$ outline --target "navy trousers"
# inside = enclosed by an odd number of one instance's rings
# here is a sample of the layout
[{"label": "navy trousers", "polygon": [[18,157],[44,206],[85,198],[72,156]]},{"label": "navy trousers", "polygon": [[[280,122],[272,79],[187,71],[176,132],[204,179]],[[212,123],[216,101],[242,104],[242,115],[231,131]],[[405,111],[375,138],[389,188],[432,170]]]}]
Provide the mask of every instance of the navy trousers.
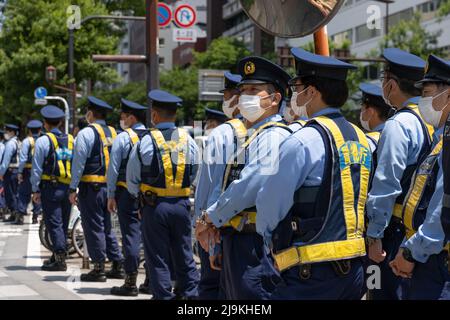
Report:
[{"label": "navy trousers", "polygon": [[[384,237],[382,240],[383,249],[386,253],[386,257],[384,261],[376,265],[380,266],[381,276],[381,289],[370,290],[370,296],[372,300],[402,300],[403,296],[404,296],[409,284],[409,280],[396,276],[388,264],[394,259],[401,245],[405,235],[403,226],[395,222],[391,221],[389,227],[385,230]],[[371,263],[376,264],[375,262],[371,261]]]},{"label": "navy trousers", "polygon": [[133,199],[127,190],[122,187],[118,187],[116,193],[116,198],[119,222],[122,236],[122,244],[124,256],[124,271],[128,274],[137,272],[139,265],[141,241],[140,221],[138,215],[138,201]]},{"label": "navy trousers", "polygon": [[123,257],[120,251],[116,236],[112,229],[110,214],[107,209],[107,192],[105,184],[97,185],[97,187],[90,183],[80,183],[79,188],[78,200],[83,229],[87,245],[88,252],[90,257],[94,263],[104,262],[107,258],[111,261],[122,261]]},{"label": "navy trousers", "polygon": [[200,278],[198,289],[198,300],[216,300],[221,298],[220,281],[220,276],[221,272],[216,270],[211,269],[210,264],[209,257],[209,253],[202,248],[200,244],[198,244],[198,250],[201,263]]},{"label": "navy trousers", "polygon": [[450,300],[450,274],[447,265],[448,254],[445,250],[439,254],[430,256],[426,263],[416,263],[410,283],[409,287],[406,294],[405,299],[410,300]]},{"label": "navy trousers", "polygon": [[67,247],[67,236],[68,226],[70,218],[71,206],[68,196],[68,192],[69,186],[62,184],[53,185],[44,181],[41,185],[41,198],[44,222],[49,234],[53,247],[53,253],[62,253],[66,251]]},{"label": "navy trousers", "polygon": [[229,300],[255,300],[268,299],[280,280],[279,274],[273,266],[273,262],[270,256],[265,250],[262,237],[256,233],[238,233],[230,230],[232,229],[227,227],[226,231],[222,230],[222,241],[223,255],[222,270],[224,284],[225,298]]},{"label": "navy trousers", "polygon": [[[30,180],[30,169],[24,169],[23,174],[22,172],[23,178],[23,182],[18,185],[18,212],[24,215],[28,214],[27,213],[27,209],[28,205],[31,200],[32,190],[32,188]],[[33,213],[34,215],[38,214],[41,210],[41,205],[33,202]]]},{"label": "navy trousers", "polygon": [[360,258],[356,258],[351,260],[351,267],[350,272],[346,275],[338,275],[335,271],[330,262],[317,263],[311,265],[311,275],[309,279],[302,279],[300,276],[300,267],[294,267],[282,273],[282,282],[277,286],[270,299],[279,300],[360,300],[364,289],[364,274],[362,262]]},{"label": "navy trousers", "polygon": [[195,297],[199,294],[197,290],[199,278],[192,252],[192,232],[190,210],[190,201],[186,198],[159,198],[154,206],[145,205],[143,209],[141,227],[144,245],[145,257],[149,272],[151,289],[155,299],[162,300],[169,300],[175,298],[175,294],[172,291],[170,264],[173,263],[178,292],[182,297]]},{"label": "navy trousers", "polygon": [[4,181],[5,197],[6,207],[10,210],[16,213],[18,209],[17,205],[18,201],[18,186],[17,173],[17,169],[7,169],[7,170],[4,176]]},{"label": "navy trousers", "polygon": [[0,181],[0,209],[2,209],[6,208],[5,193],[4,182],[2,181]]}]

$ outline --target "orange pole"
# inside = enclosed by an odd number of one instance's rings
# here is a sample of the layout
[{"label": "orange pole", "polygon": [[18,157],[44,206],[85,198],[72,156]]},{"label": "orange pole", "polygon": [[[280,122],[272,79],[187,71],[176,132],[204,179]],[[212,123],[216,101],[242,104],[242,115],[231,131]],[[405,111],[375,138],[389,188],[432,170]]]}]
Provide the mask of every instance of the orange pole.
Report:
[{"label": "orange pole", "polygon": [[325,26],[317,30],[314,34],[315,53],[321,55],[325,56],[329,56],[330,54],[329,48],[328,37]]}]

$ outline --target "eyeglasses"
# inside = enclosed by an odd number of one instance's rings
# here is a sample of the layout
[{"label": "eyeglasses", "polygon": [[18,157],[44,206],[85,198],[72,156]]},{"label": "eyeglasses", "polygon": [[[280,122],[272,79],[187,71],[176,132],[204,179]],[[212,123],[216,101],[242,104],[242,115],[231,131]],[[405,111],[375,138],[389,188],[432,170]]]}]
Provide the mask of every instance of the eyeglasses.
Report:
[{"label": "eyeglasses", "polygon": [[290,90],[293,92],[300,92],[306,89],[308,86],[304,84],[295,84],[290,86]]}]

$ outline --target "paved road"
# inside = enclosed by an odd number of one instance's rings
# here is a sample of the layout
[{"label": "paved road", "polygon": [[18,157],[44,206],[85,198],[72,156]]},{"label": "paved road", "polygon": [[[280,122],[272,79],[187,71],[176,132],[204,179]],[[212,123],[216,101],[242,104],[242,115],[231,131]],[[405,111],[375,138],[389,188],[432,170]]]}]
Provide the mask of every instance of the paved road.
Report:
[{"label": "paved road", "polygon": [[[8,300],[12,299],[27,300],[55,299],[62,300],[77,300],[130,299],[109,295],[110,287],[124,284],[122,280],[109,280],[105,283],[80,283],[79,275],[87,270],[81,270],[81,258],[73,257],[68,260],[68,272],[46,272],[39,270],[43,260],[48,259],[50,254],[40,243],[38,233],[38,225],[30,224],[31,217],[27,215],[24,226],[16,226],[0,221],[0,300]],[[138,279],[138,284],[143,283],[145,276],[144,271],[141,267]],[[151,299],[150,295],[141,295],[136,299]]]}]

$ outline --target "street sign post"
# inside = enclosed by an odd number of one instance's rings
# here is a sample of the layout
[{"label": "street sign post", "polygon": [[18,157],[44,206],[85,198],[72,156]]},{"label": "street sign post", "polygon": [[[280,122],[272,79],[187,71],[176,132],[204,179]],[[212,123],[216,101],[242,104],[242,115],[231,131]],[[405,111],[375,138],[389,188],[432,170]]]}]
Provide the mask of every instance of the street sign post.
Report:
[{"label": "street sign post", "polygon": [[179,28],[189,28],[195,24],[197,19],[197,16],[196,11],[192,6],[185,4],[178,6],[175,11],[174,16],[175,22]]},{"label": "street sign post", "polygon": [[47,105],[47,101],[46,99],[42,99],[38,98],[34,100],[34,104],[36,105],[43,106]]},{"label": "street sign post", "polygon": [[159,27],[165,27],[169,25],[172,20],[172,11],[170,7],[167,4],[163,3],[158,3],[158,14],[157,12],[158,19],[158,23]]},{"label": "street sign post", "polygon": [[37,99],[42,99],[46,97],[48,93],[46,88],[44,87],[39,87],[35,89],[34,93],[34,97]]},{"label": "street sign post", "polygon": [[220,102],[223,98],[223,94],[218,92],[224,88],[224,76],[225,70],[213,70],[199,69],[199,79],[198,77],[199,84],[199,101],[215,101]]},{"label": "street sign post", "polygon": [[197,41],[197,30],[195,29],[184,29],[176,28],[174,29],[173,30],[173,41],[176,42],[196,43]]}]

